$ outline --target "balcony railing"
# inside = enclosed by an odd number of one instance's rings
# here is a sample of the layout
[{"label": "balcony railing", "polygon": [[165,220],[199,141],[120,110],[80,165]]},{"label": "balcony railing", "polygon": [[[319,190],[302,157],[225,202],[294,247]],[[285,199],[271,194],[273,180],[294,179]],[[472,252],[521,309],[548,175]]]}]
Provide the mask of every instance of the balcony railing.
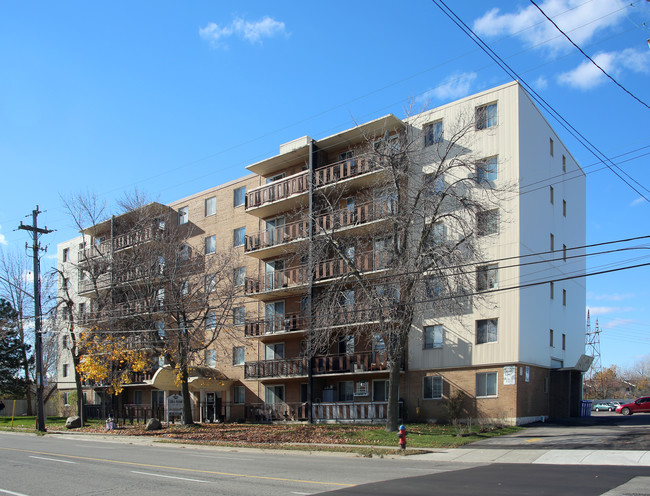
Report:
[{"label": "balcony railing", "polygon": [[258,320],[254,320],[246,321],[245,326],[245,336],[250,337],[254,337],[268,334],[272,334],[306,329],[307,323],[307,317],[299,313],[288,314],[276,315]]},{"label": "balcony railing", "polygon": [[346,159],[318,169],[314,170],[314,183],[315,187],[324,186],[367,173],[382,169],[383,167],[381,163],[373,159],[370,155]]},{"label": "balcony railing", "polygon": [[308,181],[308,171],[303,171],[299,173],[282,179],[251,190],[246,195],[246,209],[256,208],[266,204],[285,199],[289,197],[307,192],[309,188]]},{"label": "balcony railing", "polygon": [[[369,351],[352,353],[320,356],[314,357],[312,364],[312,374],[317,375],[352,373],[371,371],[381,371],[387,369],[386,354],[382,351]],[[244,371],[246,379],[256,379],[286,377],[303,376],[308,374],[309,364],[309,359],[304,357],[246,362]]]},{"label": "balcony railing", "polygon": [[[315,233],[365,224],[377,220],[385,218],[393,211],[393,202],[387,198],[368,202],[315,216]],[[309,237],[308,220],[301,220],[281,226],[268,229],[246,236],[245,243],[245,251],[249,252],[272,247],[297,240]]]},{"label": "balcony railing", "polygon": [[245,251],[248,252],[271,247],[308,237],[308,220],[301,220],[296,222],[273,228],[264,230],[254,234],[246,235],[245,242]]},{"label": "balcony railing", "polygon": [[[289,198],[289,197],[307,192],[309,188],[308,171],[303,171],[297,174],[267,184],[249,191],[246,196],[246,209],[256,208],[266,204]],[[375,160],[370,155],[366,155],[343,160],[321,168],[314,170],[314,187],[320,187],[336,183],[340,181],[382,169],[382,163]]]},{"label": "balcony railing", "polygon": [[[355,268],[341,258],[327,260],[315,263],[314,281],[322,281],[343,276],[352,273],[355,269],[363,273],[387,268],[388,258],[385,252],[375,251],[369,251],[354,255]],[[302,286],[308,283],[308,273],[306,264],[277,270],[263,274],[258,277],[246,277],[245,290],[246,294],[256,294]]]},{"label": "balcony railing", "polygon": [[111,240],[98,241],[93,244],[79,250],[78,255],[79,262],[101,256],[106,256],[111,254],[111,248],[116,251],[128,248],[133,246],[151,241],[159,237],[164,233],[164,229],[157,225],[134,229],[126,233],[113,237],[111,245]]},{"label": "balcony railing", "polygon": [[[338,402],[314,403],[311,407],[313,420],[317,422],[356,422],[365,423],[382,422],[386,420],[387,408],[387,402],[366,401],[368,402]],[[305,402],[296,402],[292,403],[279,402],[275,403],[255,403],[246,405],[245,414],[246,420],[257,422],[299,421],[308,419],[309,404]],[[399,401],[399,419],[403,419],[403,402]]]}]

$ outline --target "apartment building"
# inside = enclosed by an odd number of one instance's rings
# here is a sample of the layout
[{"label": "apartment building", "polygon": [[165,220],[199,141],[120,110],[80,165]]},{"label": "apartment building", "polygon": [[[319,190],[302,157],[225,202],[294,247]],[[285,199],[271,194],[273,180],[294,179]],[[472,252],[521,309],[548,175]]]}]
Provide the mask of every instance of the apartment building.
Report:
[{"label": "apartment building", "polygon": [[[386,417],[390,368],[385,343],[375,330],[380,316],[353,287],[351,278],[376,281],[375,287],[387,291],[387,281],[399,281],[385,255],[385,242],[396,199],[385,187],[386,163],[371,158],[379,142],[389,147],[407,132],[418,158],[405,181],[425,181],[440,157],[432,151],[463,128],[463,136],[453,148],[454,156],[470,156],[480,166],[462,179],[504,190],[492,207],[471,219],[479,231],[476,242],[482,256],[471,269],[472,288],[465,288],[474,303],[459,314],[448,315],[431,305],[417,305],[399,369],[400,418],[407,420],[438,421],[448,419],[447,400],[460,395],[463,416],[518,423],[577,413],[583,368],[585,288],[581,276],[585,271],[584,252],[577,248],[585,245],[585,175],[521,86],[513,82],[401,120],[391,114],[316,141],[306,136],[280,146],[280,154],[246,167],[253,174],[158,208],[168,213],[167,222],[192,225],[191,250],[205,258],[220,250],[236,250],[242,255],[238,273],[244,290],[233,311],[231,332],[196,362],[191,389],[196,419],[244,419],[250,420],[383,421]],[[164,407],[166,397],[177,390],[169,369],[162,362],[130,383],[119,398],[120,405]],[[76,256],[86,260],[88,246],[129,249],[114,221],[84,231],[85,243]],[[88,309],[96,292],[85,291],[82,269],[59,284],[77,290],[74,296],[79,314]],[[74,260],[74,248],[84,244],[82,237],[59,245],[59,259],[66,274],[83,263]],[[333,286],[338,293],[336,304],[327,314],[318,306]],[[60,390],[69,384],[69,364],[63,352],[59,365]],[[422,303],[435,299],[440,293],[427,287]],[[436,236],[444,236],[453,226],[437,226]],[[315,350],[312,343],[323,334],[329,338]]]}]

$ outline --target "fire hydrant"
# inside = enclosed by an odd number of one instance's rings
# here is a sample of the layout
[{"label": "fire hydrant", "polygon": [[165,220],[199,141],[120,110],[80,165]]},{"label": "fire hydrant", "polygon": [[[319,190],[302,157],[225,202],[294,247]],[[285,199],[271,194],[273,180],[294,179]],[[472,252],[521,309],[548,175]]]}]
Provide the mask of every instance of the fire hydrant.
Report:
[{"label": "fire hydrant", "polygon": [[407,441],[407,436],[408,434],[404,425],[400,425],[398,435],[400,449],[406,449]]}]

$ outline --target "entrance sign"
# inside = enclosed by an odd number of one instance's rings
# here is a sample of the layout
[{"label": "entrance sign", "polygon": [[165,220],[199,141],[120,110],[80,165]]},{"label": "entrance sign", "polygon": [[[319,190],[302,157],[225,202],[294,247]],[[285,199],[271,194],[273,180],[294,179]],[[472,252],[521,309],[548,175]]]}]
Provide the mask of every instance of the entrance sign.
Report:
[{"label": "entrance sign", "polygon": [[175,394],[168,396],[167,401],[167,410],[166,414],[167,418],[167,423],[169,423],[169,416],[182,416],[183,410],[183,404],[182,395]]}]

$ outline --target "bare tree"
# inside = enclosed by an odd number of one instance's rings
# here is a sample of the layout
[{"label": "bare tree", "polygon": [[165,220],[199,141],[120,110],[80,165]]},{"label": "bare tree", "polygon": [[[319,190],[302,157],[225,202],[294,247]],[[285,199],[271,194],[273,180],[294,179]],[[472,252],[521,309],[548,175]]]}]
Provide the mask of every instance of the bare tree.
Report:
[{"label": "bare tree", "polygon": [[[318,189],[314,201],[315,241],[311,248],[316,261],[313,268],[320,280],[329,279],[331,284],[315,289],[313,306],[314,330],[310,337],[312,352],[325,351],[339,335],[373,347],[377,353],[384,353],[389,375],[386,430],[397,431],[399,402],[398,392],[400,373],[407,349],[408,339],[418,311],[424,311],[440,316],[463,316],[477,302],[472,289],[488,289],[488,280],[493,274],[477,272],[476,265],[482,258],[479,239],[497,226],[496,206],[500,192],[494,189],[492,164],[472,153],[475,122],[473,116],[445,126],[444,134],[425,125],[423,138],[419,123],[409,120],[401,129],[386,129],[382,136],[366,136],[363,154],[346,165],[380,171],[379,179],[362,192],[357,191],[353,202],[344,202],[349,193],[342,184],[338,189]],[[347,236],[342,228],[371,220],[381,223],[381,233],[369,241],[356,235]]]},{"label": "bare tree", "polygon": [[[0,253],[0,298],[6,300],[17,313],[15,323],[19,338],[23,344],[22,349],[23,360],[22,371],[25,381],[29,383],[32,379],[29,366],[30,362],[29,350],[31,340],[27,334],[26,323],[33,318],[33,300],[31,284],[28,278],[30,272],[25,255],[20,255],[16,253],[6,253],[3,249]],[[29,387],[26,394],[28,415],[33,415],[32,392]]]}]

